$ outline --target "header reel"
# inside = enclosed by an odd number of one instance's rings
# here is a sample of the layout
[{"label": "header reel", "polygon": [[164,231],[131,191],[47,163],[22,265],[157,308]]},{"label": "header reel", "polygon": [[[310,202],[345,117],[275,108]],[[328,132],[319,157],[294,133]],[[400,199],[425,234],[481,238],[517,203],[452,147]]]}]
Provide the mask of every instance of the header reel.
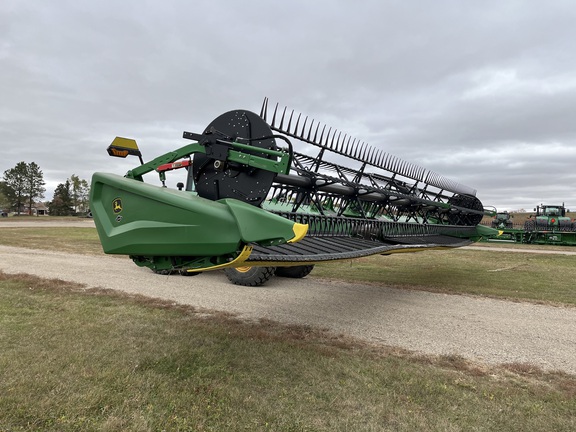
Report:
[{"label": "header reel", "polygon": [[[347,217],[427,224],[474,226],[480,222],[484,214],[483,206],[475,196],[475,190],[411,163],[407,162],[331,128],[286,110],[279,114],[278,105],[271,111],[265,98],[260,116],[248,111],[231,111],[218,117],[206,128],[202,137],[213,135],[217,140],[208,147],[205,153],[195,153],[192,170],[189,174],[189,184],[194,184],[199,195],[210,200],[233,198],[280,213],[312,213],[326,216]],[[218,144],[218,139],[250,145],[251,149],[242,150],[250,154],[271,159],[275,156],[261,153],[256,149],[279,150],[289,155],[290,165],[288,172],[276,172],[227,160],[228,145]],[[306,144],[311,144],[320,150],[315,154],[294,151],[288,137]],[[184,138],[203,140],[199,135],[184,132]]]}]

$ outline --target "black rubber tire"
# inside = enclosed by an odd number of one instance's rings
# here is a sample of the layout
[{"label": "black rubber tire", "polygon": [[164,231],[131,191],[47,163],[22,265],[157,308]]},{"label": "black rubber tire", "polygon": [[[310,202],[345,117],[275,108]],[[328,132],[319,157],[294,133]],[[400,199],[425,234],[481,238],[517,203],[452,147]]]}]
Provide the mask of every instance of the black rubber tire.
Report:
[{"label": "black rubber tire", "polygon": [[275,273],[275,267],[242,267],[238,268],[227,268],[223,270],[229,280],[236,285],[247,286],[260,286],[267,282]]},{"label": "black rubber tire", "polygon": [[313,269],[315,265],[307,265],[305,266],[301,266],[281,267],[277,267],[275,274],[280,277],[295,278],[302,278],[308,275]]}]

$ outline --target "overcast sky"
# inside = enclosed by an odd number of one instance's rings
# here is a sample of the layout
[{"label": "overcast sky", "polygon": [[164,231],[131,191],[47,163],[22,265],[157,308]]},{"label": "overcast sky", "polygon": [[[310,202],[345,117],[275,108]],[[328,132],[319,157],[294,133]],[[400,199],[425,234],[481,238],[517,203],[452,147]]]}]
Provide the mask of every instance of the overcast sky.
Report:
[{"label": "overcast sky", "polygon": [[265,96],[401,158],[474,188],[484,205],[511,210],[564,202],[576,211],[576,3],[572,1],[390,1],[255,0],[161,1],[1,0],[0,5],[0,175],[21,161],[38,163],[44,174],[49,201],[55,187],[73,174],[90,181],[93,171],[124,173],[138,162],[108,157],[105,149],[116,135],[136,138],[146,160],[185,144],[181,131],[201,132],[218,114],[240,108],[258,112]]}]

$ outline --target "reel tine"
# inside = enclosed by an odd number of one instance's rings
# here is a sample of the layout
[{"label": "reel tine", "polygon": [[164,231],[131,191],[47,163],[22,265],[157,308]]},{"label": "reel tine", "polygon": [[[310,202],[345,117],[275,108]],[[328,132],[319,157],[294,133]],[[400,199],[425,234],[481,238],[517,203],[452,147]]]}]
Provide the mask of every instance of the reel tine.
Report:
[{"label": "reel tine", "polygon": [[371,164],[372,164],[372,155],[374,151],[374,147],[370,146],[367,150],[366,157],[366,163]]},{"label": "reel tine", "polygon": [[425,174],[424,179],[423,177],[423,182],[427,184],[430,184],[428,180],[430,176],[430,172],[428,170]]},{"label": "reel tine", "polygon": [[343,140],[338,143],[338,152],[343,153],[344,151],[344,144],[346,144],[346,139],[347,137],[349,141],[350,139],[350,137],[346,134],[344,134],[344,138],[341,139]]},{"label": "reel tine", "polygon": [[376,161],[373,163],[379,168],[383,167],[382,166],[382,149],[378,149],[378,151],[376,155]]},{"label": "reel tine", "polygon": [[382,168],[383,162],[385,158],[386,154],[387,153],[382,150],[381,151],[378,158],[378,165],[381,169]]},{"label": "reel tine", "polygon": [[383,167],[385,170],[389,170],[389,161],[391,157],[391,154],[389,153],[385,153],[383,164]]},{"label": "reel tine", "polygon": [[340,140],[341,134],[343,132],[339,131],[338,130],[338,135],[336,139],[336,145],[334,141],[336,136],[336,135],[334,132],[330,146],[331,149],[334,150],[336,149],[336,146],[339,140]]},{"label": "reel tine", "polygon": [[[348,139],[346,143],[343,142],[341,151],[342,153],[346,153],[347,149],[349,148],[350,142],[352,138],[351,136],[348,136]],[[345,149],[346,147],[346,151]]]},{"label": "reel tine", "polygon": [[293,112],[291,112],[287,127],[287,131],[290,131],[292,119],[293,118],[294,110],[291,111]]},{"label": "reel tine", "polygon": [[335,152],[339,152],[340,144],[343,138],[344,140],[346,136],[346,134],[345,133],[342,137],[342,131],[339,132],[341,133],[339,133],[335,143],[333,143],[333,145],[332,150]]},{"label": "reel tine", "polygon": [[284,107],[284,108],[280,122],[279,129],[283,130],[283,125],[286,112],[287,107]]},{"label": "reel tine", "polygon": [[325,145],[325,147],[329,149],[332,149],[332,145],[333,145],[336,134],[338,132],[335,128],[332,132],[332,137],[328,136]]},{"label": "reel tine", "polygon": [[362,155],[362,159],[366,162],[368,162],[369,157],[368,157],[370,154],[370,150],[372,150],[372,147],[368,146],[366,146],[366,148],[364,150],[364,154]]},{"label": "reel tine", "polygon": [[355,137],[352,142],[351,144],[349,139],[346,145],[346,148],[344,153],[349,154],[350,154],[351,149],[354,147],[356,141]]},{"label": "reel tine", "polygon": [[370,157],[369,155],[370,163],[370,164],[375,165],[376,160],[376,156],[378,151],[379,150],[374,147],[372,147],[372,151]]},{"label": "reel tine", "polygon": [[268,100],[268,99],[269,98],[265,97],[261,108],[260,117],[265,121],[267,121]]},{"label": "reel tine", "polygon": [[277,103],[274,110],[273,117],[271,122],[271,126],[274,128],[275,127],[275,123],[278,106],[278,103]]},{"label": "reel tine", "polygon": [[389,163],[389,170],[394,173],[395,173],[396,157],[392,155],[391,155]]},{"label": "reel tine", "polygon": [[297,132],[301,116],[301,113],[299,113],[298,116],[295,127],[294,128],[294,132],[288,131],[291,134],[295,136],[297,136]]},{"label": "reel tine", "polygon": [[392,158],[394,159],[392,169],[393,173],[397,174],[398,172],[398,166],[400,162],[398,158],[396,157]]},{"label": "reel tine", "polygon": [[407,170],[407,163],[404,161],[402,161],[400,165],[400,174],[404,176]]},{"label": "reel tine", "polygon": [[371,165],[375,166],[373,167],[379,168],[378,163],[380,153],[380,149],[376,148],[374,150],[371,157],[372,159]]},{"label": "reel tine", "polygon": [[418,180],[423,181],[425,170],[424,168],[420,167],[419,166],[418,179]]},{"label": "reel tine", "polygon": [[307,141],[310,141],[311,134],[313,127],[314,123],[314,119],[313,118],[309,128],[307,137]]},{"label": "reel tine", "polygon": [[421,181],[422,179],[422,174],[423,170],[422,167],[418,166],[417,169],[417,171],[415,175],[417,178],[417,180]]},{"label": "reel tine", "polygon": [[392,172],[397,173],[398,169],[397,170],[398,164],[398,158],[394,157],[393,156],[393,161]]},{"label": "reel tine", "polygon": [[327,125],[324,125],[322,130],[321,135],[319,141],[321,145],[323,140],[323,139],[326,126]]},{"label": "reel tine", "polygon": [[316,142],[319,128],[320,124],[318,121],[317,125],[314,135],[313,141]]},{"label": "reel tine", "polygon": [[358,159],[362,159],[361,155],[366,146],[366,143],[363,141],[361,145],[358,149],[357,156]]},{"label": "reel tine", "polygon": [[302,126],[302,129],[300,135],[300,139],[305,140],[304,134],[305,135],[306,124],[308,120],[308,116],[306,116],[304,122]]},{"label": "reel tine", "polygon": [[325,147],[329,146],[328,145],[328,144],[330,137],[330,133],[332,132],[332,128],[330,126],[328,132],[328,134],[327,132],[325,143],[322,145]]}]

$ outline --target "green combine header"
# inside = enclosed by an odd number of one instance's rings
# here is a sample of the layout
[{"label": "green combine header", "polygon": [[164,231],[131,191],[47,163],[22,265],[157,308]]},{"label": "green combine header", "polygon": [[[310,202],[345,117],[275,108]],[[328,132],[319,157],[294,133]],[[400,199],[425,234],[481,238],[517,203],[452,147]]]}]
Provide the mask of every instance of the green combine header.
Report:
[{"label": "green combine header", "polygon": [[[104,253],[129,255],[135,263],[161,273],[177,272],[187,275],[223,268],[234,284],[259,285],[272,276],[302,277],[309,273],[317,262],[357,258],[370,255],[464,246],[494,233],[491,228],[480,225],[485,211],[474,190],[416,165],[405,162],[383,151],[287,109],[269,108],[266,98],[259,115],[247,110],[235,110],[222,114],[210,123],[202,133],[184,132],[183,136],[189,143],[145,163],[135,140],[117,137],[108,148],[108,154],[117,157],[137,156],[141,163],[123,176],[110,173],[95,173],[92,179],[91,208]],[[168,172],[182,169],[185,178],[174,189],[165,187]],[[156,171],[162,186],[144,182],[144,175]]]}]

